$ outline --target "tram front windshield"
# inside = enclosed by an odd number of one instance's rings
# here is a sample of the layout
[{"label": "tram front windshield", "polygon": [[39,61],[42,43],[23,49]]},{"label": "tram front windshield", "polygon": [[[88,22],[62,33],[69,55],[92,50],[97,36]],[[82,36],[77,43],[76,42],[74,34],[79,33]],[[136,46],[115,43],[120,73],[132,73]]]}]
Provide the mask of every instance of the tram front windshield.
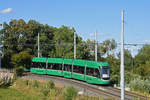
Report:
[{"label": "tram front windshield", "polygon": [[108,66],[102,66],[101,69],[101,78],[106,80],[109,79],[110,75],[110,70]]},{"label": "tram front windshield", "polygon": [[107,67],[102,67],[102,74],[108,74],[109,76],[109,68]]}]

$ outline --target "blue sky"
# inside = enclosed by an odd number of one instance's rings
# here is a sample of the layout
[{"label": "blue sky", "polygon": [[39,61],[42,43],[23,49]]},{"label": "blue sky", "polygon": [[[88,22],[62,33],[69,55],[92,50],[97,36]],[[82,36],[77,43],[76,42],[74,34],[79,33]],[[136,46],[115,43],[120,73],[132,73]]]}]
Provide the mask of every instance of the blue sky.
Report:
[{"label": "blue sky", "polygon": [[95,32],[97,30],[100,35],[98,37],[98,41],[101,42],[107,39],[114,39],[118,42],[120,42],[121,20],[121,10],[125,9],[125,42],[128,43],[141,43],[150,42],[150,18],[150,0],[1,0],[0,6],[0,10],[3,10],[11,7],[12,11],[11,13],[4,14],[6,13],[0,13],[0,23],[5,21],[7,22],[11,20],[12,19],[23,19],[26,21],[33,19],[38,21],[43,24],[48,24],[52,26],[59,27],[62,25],[65,25],[71,27],[75,27],[77,34],[81,36],[84,40],[88,39],[95,39],[90,34]]}]

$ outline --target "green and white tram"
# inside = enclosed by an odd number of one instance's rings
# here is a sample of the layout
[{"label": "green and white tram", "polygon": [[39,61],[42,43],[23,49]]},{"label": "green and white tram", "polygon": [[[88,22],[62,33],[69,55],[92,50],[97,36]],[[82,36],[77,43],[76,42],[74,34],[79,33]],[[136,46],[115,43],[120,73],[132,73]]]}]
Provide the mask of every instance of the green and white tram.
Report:
[{"label": "green and white tram", "polygon": [[110,68],[108,63],[106,62],[99,62],[84,60],[75,59],[71,59],[53,58],[43,58],[33,57],[32,62],[32,68],[31,66],[30,71],[31,73],[40,74],[45,74],[49,75],[62,76],[62,77],[75,79],[87,82],[87,83],[96,84],[105,84],[105,85],[110,83]]}]

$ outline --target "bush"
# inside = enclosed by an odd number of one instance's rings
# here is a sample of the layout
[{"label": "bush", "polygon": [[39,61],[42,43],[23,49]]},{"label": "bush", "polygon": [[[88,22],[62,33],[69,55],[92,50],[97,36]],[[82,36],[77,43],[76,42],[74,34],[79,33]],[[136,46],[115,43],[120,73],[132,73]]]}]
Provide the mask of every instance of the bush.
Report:
[{"label": "bush", "polygon": [[22,66],[18,66],[20,67],[16,67],[14,70],[16,76],[22,76],[24,71],[24,67]]},{"label": "bush", "polygon": [[49,99],[52,100],[53,100],[59,95],[61,94],[58,94],[56,90],[54,89],[50,89],[49,95]]},{"label": "bush", "polygon": [[32,60],[32,56],[28,53],[24,51],[23,51],[18,54],[14,54],[11,58],[11,62],[15,67],[19,66],[23,66],[25,68],[29,69],[30,66],[32,61],[31,58]]},{"label": "bush", "polygon": [[47,84],[48,88],[53,89],[55,88],[55,85],[53,81],[51,79]]},{"label": "bush", "polygon": [[49,92],[49,89],[42,89],[42,92],[44,96],[48,96]]},{"label": "bush", "polygon": [[139,77],[137,78],[136,78],[130,82],[129,86],[132,90],[137,91],[143,92],[150,93],[150,86],[149,82],[150,84],[150,79],[143,80]]},{"label": "bush", "polygon": [[26,83],[24,84],[28,86],[29,84],[29,80],[25,80],[24,82]]},{"label": "bush", "polygon": [[39,83],[36,79],[35,81],[34,79],[33,86],[34,87],[38,88],[39,87]]},{"label": "bush", "polygon": [[70,100],[75,99],[77,95],[77,91],[74,87],[70,86],[66,88],[64,93],[63,94],[64,99],[66,100]]}]

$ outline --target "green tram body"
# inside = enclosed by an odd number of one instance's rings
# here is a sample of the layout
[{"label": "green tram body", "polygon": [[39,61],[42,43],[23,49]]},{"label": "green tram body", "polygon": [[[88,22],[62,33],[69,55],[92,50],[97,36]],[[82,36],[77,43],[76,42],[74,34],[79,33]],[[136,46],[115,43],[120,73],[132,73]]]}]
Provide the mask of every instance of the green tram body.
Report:
[{"label": "green tram body", "polygon": [[[71,78],[87,82],[87,83],[96,84],[105,84],[105,85],[110,83],[109,77],[105,78],[103,78],[101,77],[105,74],[101,74],[104,72],[104,73],[109,75],[107,76],[110,76],[109,71],[109,64],[106,62],[99,62],[83,60],[75,59],[74,60],[72,59],[53,58],[43,58],[33,57],[32,62],[32,68],[31,66],[30,71],[31,73],[40,74],[45,74],[50,75],[61,76],[67,78]],[[106,68],[103,71],[102,67]],[[104,75],[106,76],[108,75]]]}]

